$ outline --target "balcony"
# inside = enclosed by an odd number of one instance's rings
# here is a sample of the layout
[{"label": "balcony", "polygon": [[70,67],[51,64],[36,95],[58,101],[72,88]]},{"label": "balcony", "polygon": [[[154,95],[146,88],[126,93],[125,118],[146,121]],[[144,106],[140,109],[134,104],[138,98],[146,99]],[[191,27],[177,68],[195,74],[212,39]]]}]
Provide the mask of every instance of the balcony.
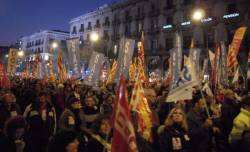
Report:
[{"label": "balcony", "polygon": [[128,23],[132,22],[132,16],[126,16],[123,22],[124,23]]},{"label": "balcony", "polygon": [[100,28],[101,28],[101,24],[100,23],[95,25],[94,26],[95,29]]},{"label": "balcony", "polygon": [[109,27],[110,26],[110,22],[108,21],[105,22],[101,25],[104,27]]},{"label": "balcony", "polygon": [[112,35],[111,40],[114,41],[119,40],[120,39],[120,35],[118,34],[114,35]]},{"label": "balcony", "polygon": [[88,26],[87,29],[89,31],[93,30],[92,29],[92,26]]},{"label": "balcony", "polygon": [[152,35],[159,34],[160,30],[160,28],[158,27],[154,28],[152,28],[147,30],[147,34]]},{"label": "balcony", "polygon": [[145,14],[143,13],[141,14],[137,14],[135,17],[136,20],[143,20],[145,18]]},{"label": "balcony", "polygon": [[81,33],[85,32],[84,31],[84,28],[80,28],[79,31]]},{"label": "balcony", "polygon": [[115,19],[112,23],[112,25],[120,25],[121,23],[121,22],[118,18],[116,21]]},{"label": "balcony", "polygon": [[154,10],[151,10],[148,14],[149,17],[156,17],[160,15],[160,10],[158,9]]}]

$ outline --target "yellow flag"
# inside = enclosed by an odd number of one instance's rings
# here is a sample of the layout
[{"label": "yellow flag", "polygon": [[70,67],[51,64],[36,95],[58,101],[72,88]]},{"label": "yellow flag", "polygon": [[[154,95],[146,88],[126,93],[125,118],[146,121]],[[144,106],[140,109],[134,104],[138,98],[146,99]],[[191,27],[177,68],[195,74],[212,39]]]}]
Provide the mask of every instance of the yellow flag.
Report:
[{"label": "yellow flag", "polygon": [[132,111],[136,111],[138,115],[138,131],[142,136],[145,139],[150,142],[152,141],[152,136],[151,129],[153,125],[153,120],[152,113],[147,100],[145,97],[144,92],[141,81],[138,79],[137,79],[134,85],[134,86],[130,102],[130,108]]},{"label": "yellow flag", "polygon": [[144,32],[142,32],[141,41],[140,46],[137,48],[139,48],[138,53],[138,71],[139,79],[143,81],[144,81],[146,80],[144,68]]},{"label": "yellow flag", "polygon": [[112,82],[115,76],[116,71],[117,67],[117,61],[115,60],[112,65],[112,67],[108,75],[107,82],[106,80],[106,85]]},{"label": "yellow flag", "polygon": [[130,81],[134,81],[135,80],[136,72],[136,67],[135,63],[132,63],[130,66],[129,71],[129,75]]}]

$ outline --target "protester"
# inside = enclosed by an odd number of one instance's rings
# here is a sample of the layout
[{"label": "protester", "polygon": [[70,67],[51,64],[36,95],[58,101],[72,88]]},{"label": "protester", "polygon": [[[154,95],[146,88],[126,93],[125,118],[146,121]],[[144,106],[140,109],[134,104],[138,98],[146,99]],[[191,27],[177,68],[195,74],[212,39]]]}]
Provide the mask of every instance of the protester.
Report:
[{"label": "protester", "polygon": [[56,115],[54,107],[47,100],[47,92],[46,92],[41,91],[38,95],[38,99],[29,105],[27,107],[25,110],[24,114],[23,114],[27,121],[29,125],[29,128],[27,134],[27,145],[26,150],[30,152],[44,152],[49,140],[56,131]]},{"label": "protester", "polygon": [[189,150],[189,146],[190,138],[188,134],[188,127],[186,115],[184,111],[180,108],[173,108],[170,112],[168,116],[165,121],[164,125],[160,126],[158,130],[158,132],[160,136],[160,144],[161,148],[160,148],[162,152],[166,151],[171,152],[188,152]]},{"label": "protester", "polygon": [[66,107],[65,109],[61,115],[59,119],[59,128],[60,130],[64,130],[79,131],[84,130],[82,129],[86,126],[85,125],[82,119],[83,116],[79,116],[82,115],[83,115],[82,106],[80,100],[73,95],[66,101]]},{"label": "protester", "polygon": [[241,108],[240,112],[234,120],[233,125],[233,127],[230,134],[229,139],[229,140],[231,144],[233,149],[236,150],[240,149],[241,148],[241,144],[243,132],[244,132],[250,129],[250,98],[249,96],[245,98],[244,98],[242,102],[243,107]]},{"label": "protester", "polygon": [[48,152],[78,152],[79,146],[79,140],[77,135],[74,131],[66,130],[61,130],[53,137],[49,145],[48,146]]},{"label": "protester", "polygon": [[4,132],[0,132],[0,145],[1,151],[6,152],[23,152],[26,144],[23,138],[27,127],[27,124],[25,120],[22,116],[16,116],[7,120],[4,127]]},{"label": "protester", "polygon": [[91,137],[86,148],[87,152],[107,152],[111,150],[111,138],[112,136],[111,131],[110,120],[110,116],[106,115],[100,115],[95,121],[92,126],[92,129],[93,133],[91,133]]},{"label": "protester", "polygon": [[4,126],[4,124],[10,117],[14,117],[21,114],[21,112],[20,108],[18,104],[16,104],[15,96],[10,92],[5,92],[7,93],[4,93],[1,99],[0,104],[0,130],[2,130]]}]

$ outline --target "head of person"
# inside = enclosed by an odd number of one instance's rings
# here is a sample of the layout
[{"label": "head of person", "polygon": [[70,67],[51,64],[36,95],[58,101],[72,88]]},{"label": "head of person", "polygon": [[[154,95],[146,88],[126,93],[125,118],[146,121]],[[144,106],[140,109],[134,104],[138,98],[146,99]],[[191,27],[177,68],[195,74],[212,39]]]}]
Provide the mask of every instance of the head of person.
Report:
[{"label": "head of person", "polygon": [[250,96],[246,96],[248,97],[243,98],[242,102],[240,103],[242,103],[242,107],[246,110],[250,112]]},{"label": "head of person", "polygon": [[80,100],[81,99],[79,99],[74,96],[73,96],[69,98],[66,103],[66,107],[71,109],[76,110],[80,109],[82,106]]},{"label": "head of person", "polygon": [[77,134],[75,132],[67,130],[61,130],[53,137],[48,147],[48,152],[78,152],[78,147],[80,142],[79,141]]},{"label": "head of person", "polygon": [[176,107],[172,109],[166,119],[164,123],[166,127],[170,127],[174,125],[178,125],[181,126],[186,132],[188,129],[187,120],[185,112],[179,107]]},{"label": "head of person", "polygon": [[17,117],[12,117],[6,121],[4,128],[4,131],[7,137],[8,137],[15,140],[18,139],[22,138],[25,132],[27,127],[27,123],[24,117],[20,116],[15,116]]},{"label": "head of person", "polygon": [[39,104],[45,104],[49,101],[46,101],[49,99],[47,98],[49,94],[47,93],[49,92],[42,91],[38,94],[38,98]]},{"label": "head of person", "polygon": [[4,105],[9,106],[13,103],[15,102],[15,96],[10,92],[6,92],[3,96],[2,100],[4,104]]},{"label": "head of person", "polygon": [[103,135],[107,135],[109,134],[111,130],[110,119],[111,119],[109,115],[100,115],[95,121],[92,126],[93,132],[97,134],[98,133],[102,134]]},{"label": "head of person", "polygon": [[95,96],[88,96],[85,100],[85,105],[88,107],[94,107],[96,104],[94,97]]},{"label": "head of person", "polygon": [[200,92],[196,92],[193,96],[192,103],[193,101],[194,108],[200,112],[205,112],[206,108],[206,100],[202,95]]},{"label": "head of person", "polygon": [[232,101],[236,99],[234,91],[230,89],[226,89],[225,91],[224,89],[224,96],[225,100],[227,100]]}]

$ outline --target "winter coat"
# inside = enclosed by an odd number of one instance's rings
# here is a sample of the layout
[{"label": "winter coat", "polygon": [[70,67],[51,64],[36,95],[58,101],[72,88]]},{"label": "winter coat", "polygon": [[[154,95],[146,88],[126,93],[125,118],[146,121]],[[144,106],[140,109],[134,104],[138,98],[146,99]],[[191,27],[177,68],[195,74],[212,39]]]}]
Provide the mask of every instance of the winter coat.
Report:
[{"label": "winter coat", "polygon": [[238,116],[234,119],[233,128],[230,134],[229,139],[229,140],[231,143],[238,140],[241,140],[242,134],[245,130],[250,129],[250,112],[246,110],[243,108],[241,108],[241,110]]},{"label": "winter coat", "polygon": [[164,152],[188,152],[190,139],[188,133],[182,128],[178,125],[173,125],[173,126],[166,128],[165,128],[163,132],[160,136],[160,149]]},{"label": "winter coat", "polygon": [[207,118],[205,114],[206,113],[199,113],[192,109],[188,114],[187,116],[188,120],[189,131],[190,139],[190,152],[209,152],[211,147],[211,130],[212,129],[203,127],[203,125]]},{"label": "winter coat", "polygon": [[65,108],[65,109],[61,115],[59,119],[59,129],[62,130],[67,130],[78,131],[82,130],[83,127],[84,129],[85,124],[82,118],[83,117],[83,113],[82,110],[81,110],[77,112],[78,114],[76,115],[73,111],[68,108]]}]

